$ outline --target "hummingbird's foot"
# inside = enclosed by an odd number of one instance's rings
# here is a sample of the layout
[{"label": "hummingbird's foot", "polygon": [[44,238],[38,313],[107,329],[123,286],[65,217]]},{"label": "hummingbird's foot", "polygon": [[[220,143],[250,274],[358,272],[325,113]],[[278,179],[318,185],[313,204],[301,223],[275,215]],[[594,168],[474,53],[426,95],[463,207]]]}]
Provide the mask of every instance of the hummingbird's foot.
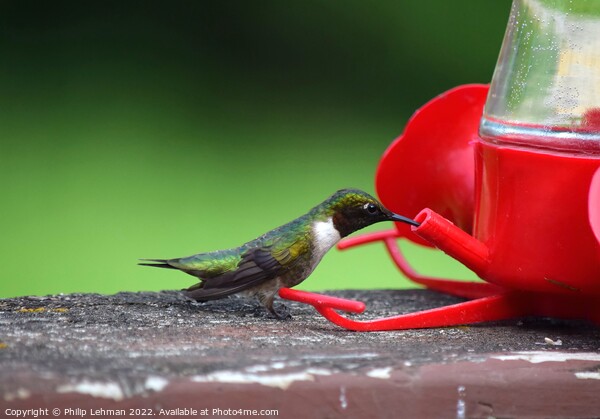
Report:
[{"label": "hummingbird's foot", "polygon": [[267,309],[272,316],[279,320],[288,320],[292,318],[291,314],[285,305],[281,304],[282,309],[280,313],[274,307],[274,303],[275,293],[269,293],[267,294],[259,294],[258,298],[263,307]]},{"label": "hummingbird's foot", "polygon": [[272,304],[271,306],[267,308],[272,315],[278,320],[291,320],[292,316],[287,306],[283,304],[280,305],[280,311],[276,311]]},{"label": "hummingbird's foot", "polygon": [[273,318],[279,320],[288,320],[292,318],[291,314],[290,314],[288,309],[284,306],[283,310],[275,310],[273,306],[271,308],[264,306],[257,306],[254,310],[254,317],[264,317]]}]

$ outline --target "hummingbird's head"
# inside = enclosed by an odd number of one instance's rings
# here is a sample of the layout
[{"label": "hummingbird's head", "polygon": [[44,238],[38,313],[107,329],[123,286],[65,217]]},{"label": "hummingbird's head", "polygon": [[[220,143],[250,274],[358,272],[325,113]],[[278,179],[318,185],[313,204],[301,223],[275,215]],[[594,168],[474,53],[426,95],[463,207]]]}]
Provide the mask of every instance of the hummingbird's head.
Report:
[{"label": "hummingbird's head", "polygon": [[344,189],[338,191],[317,208],[321,207],[327,216],[331,217],[334,226],[342,238],[356,231],[375,223],[383,221],[397,221],[407,223],[416,226],[420,224],[409,218],[393,213],[387,209],[376,199],[367,193],[363,191],[355,189]]}]

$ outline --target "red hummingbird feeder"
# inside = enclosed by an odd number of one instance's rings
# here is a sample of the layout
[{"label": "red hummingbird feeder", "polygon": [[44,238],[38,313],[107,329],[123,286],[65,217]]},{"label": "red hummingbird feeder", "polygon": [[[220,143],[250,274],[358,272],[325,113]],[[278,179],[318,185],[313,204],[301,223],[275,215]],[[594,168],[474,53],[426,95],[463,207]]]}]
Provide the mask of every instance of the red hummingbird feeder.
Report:
[{"label": "red hummingbird feeder", "polygon": [[[453,305],[381,319],[362,321],[345,317],[337,311],[362,312],[366,307],[363,303],[285,288],[280,290],[280,297],[313,305],[326,318],[339,326],[358,331],[372,331],[438,327],[531,316],[587,319],[600,325],[600,1],[552,1],[514,0],[504,40],[491,85],[464,85],[443,93],[415,112],[403,132],[384,153],[376,172],[376,190],[383,204],[394,212],[409,215],[416,214],[419,228],[397,223],[394,229],[346,239],[339,244],[340,250],[381,240],[399,270],[412,281],[429,289],[469,299]],[[461,281],[423,276],[414,270],[397,245],[398,239],[405,239],[421,245],[437,247],[472,270],[485,282]]]}]

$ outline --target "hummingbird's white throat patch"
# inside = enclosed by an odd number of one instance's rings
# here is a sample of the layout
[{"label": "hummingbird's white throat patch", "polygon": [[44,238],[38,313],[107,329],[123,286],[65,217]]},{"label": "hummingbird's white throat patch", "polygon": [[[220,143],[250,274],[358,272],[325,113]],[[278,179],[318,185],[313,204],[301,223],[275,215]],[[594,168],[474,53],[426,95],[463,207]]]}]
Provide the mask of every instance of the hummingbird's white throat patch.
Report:
[{"label": "hummingbird's white throat patch", "polygon": [[325,253],[333,247],[341,238],[340,234],[334,225],[333,220],[330,216],[326,221],[317,221],[312,226],[314,237],[315,248],[314,250],[315,260],[318,261],[323,257]]}]

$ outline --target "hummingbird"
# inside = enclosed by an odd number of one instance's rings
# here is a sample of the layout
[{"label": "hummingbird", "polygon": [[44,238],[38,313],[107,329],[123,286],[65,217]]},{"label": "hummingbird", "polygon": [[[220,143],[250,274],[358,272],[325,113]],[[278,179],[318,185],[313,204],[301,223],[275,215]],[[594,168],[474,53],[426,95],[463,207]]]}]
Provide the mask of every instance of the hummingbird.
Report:
[{"label": "hummingbird", "polygon": [[376,199],[367,193],[357,189],[344,189],[336,192],[324,201],[302,216],[236,248],[196,254],[191,256],[171,259],[142,259],[141,265],[181,270],[200,279],[200,282],[184,290],[187,296],[198,301],[216,300],[235,294],[248,297],[255,297],[277,320],[291,317],[288,312],[285,316],[274,309],[274,298],[281,287],[293,287],[304,281],[313,271],[327,252],[341,239],[358,230],[381,221],[397,221],[419,226],[415,220],[390,212]]}]

